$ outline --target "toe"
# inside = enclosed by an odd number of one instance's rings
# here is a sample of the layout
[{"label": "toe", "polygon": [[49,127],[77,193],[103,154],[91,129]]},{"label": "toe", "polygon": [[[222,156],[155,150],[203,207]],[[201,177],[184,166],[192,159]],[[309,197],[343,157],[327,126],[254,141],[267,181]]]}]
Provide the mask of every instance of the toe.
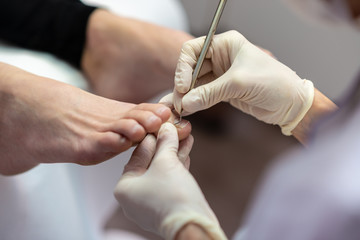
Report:
[{"label": "toe", "polygon": [[146,133],[145,129],[136,120],[132,119],[121,119],[112,125],[112,131],[117,133],[125,137],[131,142],[136,142],[140,141],[145,137]]},{"label": "toe", "polygon": [[152,112],[151,111],[139,110],[135,109],[130,111],[126,114],[126,118],[128,119],[132,119],[136,121],[144,128],[146,132],[151,133],[152,133],[158,130],[160,127],[162,123],[162,122],[161,118],[160,118]]},{"label": "toe", "polygon": [[135,107],[134,109],[141,110],[150,111],[154,113],[156,115],[164,122],[168,120],[171,114],[171,112],[170,108],[162,104],[154,104],[142,103]]}]

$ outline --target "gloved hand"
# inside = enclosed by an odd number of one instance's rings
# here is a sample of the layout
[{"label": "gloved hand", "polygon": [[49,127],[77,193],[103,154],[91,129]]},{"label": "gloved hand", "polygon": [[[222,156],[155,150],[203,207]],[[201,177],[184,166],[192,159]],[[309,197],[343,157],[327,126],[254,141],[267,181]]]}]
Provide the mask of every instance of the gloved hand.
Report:
[{"label": "gloved hand", "polygon": [[136,149],[127,165],[121,178],[115,189],[115,196],[128,217],[140,225],[144,229],[157,233],[166,239],[174,239],[178,231],[188,223],[194,223],[200,226],[214,239],[227,239],[220,227],[217,219],[213,212],[210,208],[199,187],[195,180],[187,169],[190,163],[189,154],[193,143],[193,139],[191,135],[186,139],[179,143],[175,126],[169,123],[164,123],[158,134],[157,141],[153,135],[148,135]]},{"label": "gloved hand", "polygon": [[[197,57],[200,53],[205,38],[191,40],[184,44],[177,67],[175,79],[175,87],[173,95],[173,104],[178,113],[182,111],[184,116],[210,107],[222,101],[227,101],[233,106],[267,123],[279,125],[285,135],[290,135],[292,131],[302,119],[311,106],[314,98],[314,87],[311,81],[301,79],[296,73],[261,50],[236,31],[230,31],[219,35],[215,35],[212,42],[202,68],[196,87],[189,92],[193,68],[195,68]],[[168,101],[172,96],[166,96],[162,101]]]}]

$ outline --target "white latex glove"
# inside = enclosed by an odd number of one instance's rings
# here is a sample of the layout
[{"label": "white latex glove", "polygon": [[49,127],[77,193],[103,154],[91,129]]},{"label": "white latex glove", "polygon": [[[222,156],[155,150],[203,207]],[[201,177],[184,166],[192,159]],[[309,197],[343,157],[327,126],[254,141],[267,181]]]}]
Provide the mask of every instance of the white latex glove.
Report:
[{"label": "white latex glove", "polygon": [[[183,109],[183,115],[187,115],[210,107],[222,101],[227,101],[233,106],[267,123],[279,125],[285,135],[290,135],[292,131],[302,119],[311,106],[314,98],[314,87],[311,81],[301,79],[294,71],[267,54],[251,43],[237,31],[230,31],[219,35],[215,35],[212,42],[202,68],[197,85],[201,85],[189,91],[193,69],[205,38],[191,40],[184,44],[177,67],[175,79],[175,87],[173,95],[173,104],[178,113]],[[168,101],[172,96],[167,96],[161,101]]]},{"label": "white latex glove", "polygon": [[190,160],[188,155],[191,149],[194,140],[191,136],[179,143],[176,128],[171,123],[165,123],[159,131],[157,140],[153,135],[148,135],[136,149],[127,165],[121,178],[115,189],[115,195],[126,215],[146,230],[151,231],[160,235],[166,239],[174,239],[179,230],[188,223],[194,223],[201,226],[214,240],[226,238],[220,226],[216,217],[210,208],[202,192],[197,183],[188,170]]}]

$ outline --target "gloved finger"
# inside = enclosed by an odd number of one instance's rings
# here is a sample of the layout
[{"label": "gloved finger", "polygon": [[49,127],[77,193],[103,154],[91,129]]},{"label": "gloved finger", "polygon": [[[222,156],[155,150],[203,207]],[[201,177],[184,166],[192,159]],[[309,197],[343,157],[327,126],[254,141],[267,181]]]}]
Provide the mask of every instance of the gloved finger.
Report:
[{"label": "gloved finger", "polygon": [[182,140],[179,144],[178,157],[181,162],[185,165],[185,162],[189,156],[189,154],[192,148],[194,141],[194,139],[192,135],[189,135],[186,139]]},{"label": "gloved finger", "polygon": [[[174,92],[176,92],[184,94],[188,92],[190,88],[191,85],[193,72],[196,64],[193,66],[186,63],[181,63],[179,62],[176,70],[174,82]],[[213,67],[210,59],[205,59],[199,73],[195,86],[198,85],[199,78],[200,78],[212,72]]]},{"label": "gloved finger", "polygon": [[157,140],[156,152],[151,165],[150,168],[157,165],[158,164],[163,164],[164,161],[167,162],[171,161],[171,159],[177,159],[179,144],[178,134],[176,128],[173,124],[166,122],[161,127],[158,133]]},{"label": "gloved finger", "polygon": [[191,161],[189,155],[185,161],[184,165],[187,170],[189,170]]},{"label": "gloved finger", "polygon": [[[172,110],[175,109],[175,110],[179,116],[182,111],[182,106],[181,108],[182,103],[181,103],[183,95],[184,94],[180,94],[175,91],[173,92],[175,93],[170,93],[165,96],[164,97],[160,99],[159,103],[163,104],[168,107]],[[171,117],[170,118],[171,120]]]},{"label": "gloved finger", "polygon": [[123,174],[131,175],[136,176],[142,175],[147,169],[155,153],[156,147],[156,139],[154,135],[150,134],[148,134],[144,139],[137,147],[134,151],[129,161],[125,167],[124,170]]},{"label": "gloved finger", "polygon": [[182,101],[184,94],[180,93],[175,90],[173,94],[173,101],[174,107],[176,111],[179,115],[182,113]]},{"label": "gloved finger", "polygon": [[[189,112],[181,106],[184,104],[182,103],[184,95],[185,94],[174,93],[174,108],[179,110],[175,110],[179,113],[180,111],[182,116],[187,116],[195,112]],[[215,79],[213,72],[208,72],[207,74],[197,79],[194,89],[195,88],[199,86],[207,84]]]},{"label": "gloved finger", "polygon": [[173,93],[170,93],[166,95],[159,100],[159,103],[164,105],[170,108],[171,110],[173,106]]},{"label": "gloved finger", "polygon": [[[173,110],[174,108],[178,116],[180,116],[180,114],[183,116],[190,115],[182,110],[182,100],[183,94],[177,93],[179,92],[174,91],[174,93],[171,93],[163,97],[159,102],[159,103],[163,104]],[[171,121],[171,116],[170,119]],[[174,112],[173,113],[174,115]]]},{"label": "gloved finger", "polygon": [[198,111],[206,109],[222,101],[225,101],[229,99],[229,96],[233,95],[233,89],[230,88],[228,82],[229,80],[226,73],[214,81],[198,87],[193,89],[183,97],[182,102],[182,106],[184,110],[189,113],[194,113]]},{"label": "gloved finger", "polygon": [[[168,121],[174,123],[175,119],[174,120],[174,116],[175,114],[178,118],[179,117],[182,109],[181,108],[181,103],[182,97],[175,97],[176,93],[170,93],[160,99],[159,103],[163,104],[171,109],[173,114],[170,117]],[[180,110],[176,110],[175,105],[175,100],[179,106],[178,109]],[[176,123],[178,120],[179,119],[176,119]],[[174,111],[175,108],[176,114]]]},{"label": "gloved finger", "polygon": [[189,91],[192,77],[193,70],[196,65],[198,56],[199,56],[206,37],[200,37],[202,38],[193,39],[189,41],[185,42],[182,48],[175,73],[175,78],[174,82],[176,91],[180,93],[185,93]]},{"label": "gloved finger", "polygon": [[182,57],[177,64],[177,69],[176,67],[174,82],[175,88],[175,92],[183,93],[183,94],[189,91],[191,83],[193,70],[194,69],[196,64],[196,60],[185,60],[190,62],[181,62],[184,57]]}]

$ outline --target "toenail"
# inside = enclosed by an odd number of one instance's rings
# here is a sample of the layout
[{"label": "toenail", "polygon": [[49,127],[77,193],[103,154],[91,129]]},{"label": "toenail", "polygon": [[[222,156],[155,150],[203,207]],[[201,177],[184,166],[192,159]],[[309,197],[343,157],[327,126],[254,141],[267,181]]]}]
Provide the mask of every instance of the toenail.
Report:
[{"label": "toenail", "polygon": [[166,107],[162,107],[156,111],[159,115],[161,115],[166,111],[167,111],[168,108]]},{"label": "toenail", "polygon": [[183,119],[180,121],[176,121],[176,119],[174,125],[178,128],[182,129],[186,127],[189,123],[189,121]]},{"label": "toenail", "polygon": [[133,128],[133,133],[138,133],[136,132],[142,131],[143,128],[139,125],[135,125]]},{"label": "toenail", "polygon": [[160,119],[158,117],[153,115],[154,116],[149,117],[149,122],[153,123],[154,122],[158,121]]},{"label": "toenail", "polygon": [[121,136],[120,139],[119,144],[123,145],[124,144],[126,143],[127,139],[123,136]]}]

